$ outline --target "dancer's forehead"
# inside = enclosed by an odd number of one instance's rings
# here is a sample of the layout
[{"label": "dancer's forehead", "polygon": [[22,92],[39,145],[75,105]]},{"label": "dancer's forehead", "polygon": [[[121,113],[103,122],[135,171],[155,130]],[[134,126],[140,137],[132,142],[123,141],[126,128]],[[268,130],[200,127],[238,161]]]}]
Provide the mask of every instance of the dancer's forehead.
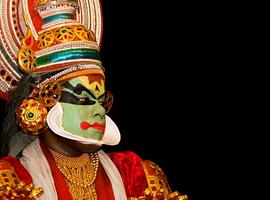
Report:
[{"label": "dancer's forehead", "polygon": [[100,74],[91,74],[93,75],[82,76],[76,77],[69,80],[63,84],[62,84],[64,88],[69,89],[69,91],[78,95],[82,94],[83,90],[84,91],[88,93],[90,92],[92,94],[97,98],[104,94],[105,92],[104,76]]}]

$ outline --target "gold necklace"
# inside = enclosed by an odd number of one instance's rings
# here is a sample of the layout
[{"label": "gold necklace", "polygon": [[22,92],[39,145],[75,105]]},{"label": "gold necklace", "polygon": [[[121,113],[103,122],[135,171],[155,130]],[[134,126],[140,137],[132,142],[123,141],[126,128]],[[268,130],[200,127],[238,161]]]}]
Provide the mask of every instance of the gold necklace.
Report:
[{"label": "gold necklace", "polygon": [[97,153],[91,153],[89,154],[85,153],[78,157],[69,157],[52,150],[50,150],[56,162],[57,167],[61,172],[65,178],[69,186],[70,191],[74,200],[97,200],[97,196],[95,188],[95,179],[96,179],[99,162]]}]

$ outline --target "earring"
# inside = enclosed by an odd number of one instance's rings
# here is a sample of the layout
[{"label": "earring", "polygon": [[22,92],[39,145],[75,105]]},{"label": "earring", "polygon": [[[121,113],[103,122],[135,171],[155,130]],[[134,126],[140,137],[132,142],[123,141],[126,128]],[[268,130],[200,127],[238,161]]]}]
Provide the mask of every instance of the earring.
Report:
[{"label": "earring", "polygon": [[49,80],[43,83],[42,84],[38,91],[38,95],[39,95],[38,99],[41,104],[48,108],[50,108],[56,104],[60,98],[61,94],[61,88],[60,84],[53,80]]},{"label": "earring", "polygon": [[18,125],[19,124],[25,132],[34,135],[36,135],[46,130],[47,129],[46,120],[47,114],[47,110],[39,101],[32,99],[25,99],[20,105],[16,111]]},{"label": "earring", "polygon": [[40,134],[48,128],[46,123],[48,110],[57,103],[60,98],[61,92],[61,86],[56,81],[52,80],[48,80],[41,84],[41,86],[36,86],[28,98],[23,101],[18,108],[16,112],[18,124],[20,125],[25,132],[34,135]]}]

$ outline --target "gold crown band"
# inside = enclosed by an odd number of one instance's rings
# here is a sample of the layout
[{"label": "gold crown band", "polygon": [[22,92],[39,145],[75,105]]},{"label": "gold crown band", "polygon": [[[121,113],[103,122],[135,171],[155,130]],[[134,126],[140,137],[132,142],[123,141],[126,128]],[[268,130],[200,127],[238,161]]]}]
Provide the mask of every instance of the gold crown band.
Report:
[{"label": "gold crown band", "polygon": [[73,78],[81,75],[90,74],[88,73],[95,74],[102,74],[104,75],[102,68],[100,66],[93,64],[85,64],[83,65],[78,65],[70,67],[60,72],[45,80],[37,85],[37,87],[41,87],[43,84],[49,80],[53,80],[58,82],[59,83],[60,83],[71,78]]},{"label": "gold crown band", "polygon": [[36,1],[36,6],[40,6],[48,4],[64,3],[78,3],[78,0],[36,0],[35,3]]}]

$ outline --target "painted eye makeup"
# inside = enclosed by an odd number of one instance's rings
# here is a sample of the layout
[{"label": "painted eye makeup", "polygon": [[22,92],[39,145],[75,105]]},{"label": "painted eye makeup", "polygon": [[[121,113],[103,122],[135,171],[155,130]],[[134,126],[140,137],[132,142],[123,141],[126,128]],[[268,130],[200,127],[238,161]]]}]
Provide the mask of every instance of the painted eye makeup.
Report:
[{"label": "painted eye makeup", "polygon": [[104,94],[102,95],[97,99],[93,93],[89,90],[83,86],[84,85],[79,84],[74,87],[68,82],[67,82],[61,86],[63,86],[61,97],[59,101],[64,103],[68,103],[78,105],[93,105],[98,102],[105,109],[107,114],[109,112],[112,106],[113,102],[113,96],[111,92],[107,90],[106,90]]},{"label": "painted eye makeup", "polygon": [[82,103],[86,103],[88,99],[86,98],[79,98],[79,101]]},{"label": "painted eye makeup", "polygon": [[94,105],[96,102],[96,100],[88,97],[82,96],[77,96],[71,93],[66,91],[62,91],[61,97],[59,101],[64,103],[68,103],[78,105]]},{"label": "painted eye makeup", "polygon": [[82,106],[83,105],[93,105],[97,102],[94,100],[92,100],[86,97],[83,97],[79,98],[79,100]]},{"label": "painted eye makeup", "polygon": [[99,104],[103,106],[103,108],[106,103],[106,101],[105,94],[100,97],[98,99]]}]

